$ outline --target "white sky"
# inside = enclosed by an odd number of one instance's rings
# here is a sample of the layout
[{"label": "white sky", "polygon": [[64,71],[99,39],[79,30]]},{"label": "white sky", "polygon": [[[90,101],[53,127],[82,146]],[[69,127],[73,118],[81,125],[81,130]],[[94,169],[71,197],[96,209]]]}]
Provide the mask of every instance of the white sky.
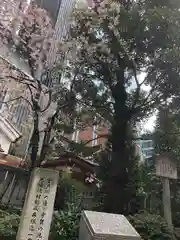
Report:
[{"label": "white sky", "polygon": [[[142,122],[142,130],[143,132],[147,131],[151,131],[153,130],[155,126],[156,116],[156,111],[153,115],[143,121]],[[146,75],[146,73],[142,73],[140,76],[140,81],[143,81]],[[148,86],[142,85],[142,87],[145,91],[149,91],[150,89],[150,87]]]},{"label": "white sky", "polygon": [[142,125],[143,127],[142,128],[143,132],[148,131],[152,131],[154,129],[155,125],[156,118],[156,114],[154,113],[152,116],[147,119],[143,121],[142,120]]}]

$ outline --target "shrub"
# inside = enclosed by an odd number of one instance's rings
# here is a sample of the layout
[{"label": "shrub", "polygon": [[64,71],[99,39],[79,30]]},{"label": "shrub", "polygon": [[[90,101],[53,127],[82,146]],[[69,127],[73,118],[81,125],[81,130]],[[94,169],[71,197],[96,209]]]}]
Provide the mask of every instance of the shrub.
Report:
[{"label": "shrub", "polygon": [[141,212],[141,213],[130,216],[128,218],[131,223],[135,228],[142,238],[144,240],[174,240],[176,239],[172,231],[168,229],[167,225],[162,217],[158,215],[154,214],[150,214],[147,212]]},{"label": "shrub", "polygon": [[54,214],[54,218],[52,223],[51,230],[50,239],[55,240],[77,240],[78,238],[79,223],[81,214],[81,210],[80,209],[77,205],[72,203],[73,204],[68,204],[67,208],[58,212]]},{"label": "shrub", "polygon": [[13,213],[7,212],[9,211],[0,210],[0,239],[3,240],[15,240],[18,227],[19,222],[19,218],[20,219],[18,214],[11,212]]}]

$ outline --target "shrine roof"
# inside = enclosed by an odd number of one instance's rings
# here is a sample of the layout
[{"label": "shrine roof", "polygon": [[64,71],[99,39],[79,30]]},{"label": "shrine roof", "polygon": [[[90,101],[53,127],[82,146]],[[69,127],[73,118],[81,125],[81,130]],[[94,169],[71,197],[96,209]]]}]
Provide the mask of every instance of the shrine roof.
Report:
[{"label": "shrine roof", "polygon": [[42,166],[45,167],[53,167],[70,166],[76,166],[83,170],[84,171],[93,172],[91,173],[96,172],[96,171],[99,165],[98,163],[94,162],[91,160],[82,158],[73,154],[69,153],[65,153],[61,155],[62,156],[56,158],[52,160],[48,160],[48,161],[42,163]]}]

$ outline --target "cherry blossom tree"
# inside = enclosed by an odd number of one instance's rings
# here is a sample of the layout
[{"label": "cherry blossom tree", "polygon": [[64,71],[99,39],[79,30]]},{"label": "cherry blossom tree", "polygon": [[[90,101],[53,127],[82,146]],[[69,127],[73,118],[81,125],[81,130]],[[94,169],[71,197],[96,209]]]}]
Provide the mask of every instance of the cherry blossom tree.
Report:
[{"label": "cherry blossom tree", "polygon": [[[41,114],[47,111],[51,104],[52,90],[44,86],[38,76],[38,72],[40,72],[47,67],[46,63],[49,47],[50,46],[53,32],[51,20],[49,17],[47,12],[43,9],[39,8],[33,3],[27,7],[21,4],[11,7],[8,2],[3,1],[4,5],[0,14],[0,25],[2,29],[1,36],[3,47],[7,49],[5,56],[2,55],[0,63],[1,72],[0,79],[2,91],[6,97],[1,103],[12,108],[12,106],[23,102],[30,110],[30,114],[32,117],[33,127],[33,131],[30,142],[31,148],[31,170],[36,166],[40,135],[39,130],[39,119]],[[12,61],[14,54],[18,55],[21,63],[22,63],[27,67],[28,71],[26,72],[15,66]],[[46,99],[40,102],[40,98]],[[8,14],[3,15],[5,10]],[[43,102],[43,105],[40,103]]]}]

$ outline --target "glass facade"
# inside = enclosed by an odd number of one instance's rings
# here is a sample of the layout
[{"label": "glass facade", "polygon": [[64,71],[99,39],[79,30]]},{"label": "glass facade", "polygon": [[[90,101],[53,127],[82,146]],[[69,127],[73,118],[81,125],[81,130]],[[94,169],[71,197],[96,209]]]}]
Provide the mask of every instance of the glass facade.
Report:
[{"label": "glass facade", "polygon": [[46,0],[36,0],[36,2],[40,8],[42,8],[46,10],[49,14],[54,24],[55,24],[57,20],[60,7],[63,0],[50,0],[52,1]]},{"label": "glass facade", "polygon": [[70,24],[70,16],[75,6],[76,2],[76,0],[62,0],[60,6],[59,5],[59,10],[55,27],[53,39],[49,53],[48,59],[48,63],[50,66],[56,61],[58,57],[57,52],[57,46],[59,42],[60,41],[68,35]]},{"label": "glass facade", "polygon": [[140,146],[145,159],[150,158],[153,156],[154,150],[153,141],[151,140],[140,140]]}]

